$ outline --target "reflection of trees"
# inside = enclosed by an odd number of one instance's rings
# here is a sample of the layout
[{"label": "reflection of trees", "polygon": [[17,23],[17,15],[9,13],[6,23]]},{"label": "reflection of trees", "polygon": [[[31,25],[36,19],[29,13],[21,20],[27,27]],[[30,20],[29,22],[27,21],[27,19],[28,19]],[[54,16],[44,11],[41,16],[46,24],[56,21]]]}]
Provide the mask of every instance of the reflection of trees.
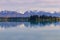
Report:
[{"label": "reflection of trees", "polygon": [[42,21],[40,22],[0,22],[0,27],[8,28],[11,27],[17,27],[19,25],[24,24],[25,27],[46,27],[44,26],[49,25],[53,23],[54,24],[58,23],[55,21],[51,22],[53,21]]},{"label": "reflection of trees", "polygon": [[49,25],[53,23],[54,23],[56,22],[48,21],[43,21],[39,22],[30,22],[30,27],[39,26],[40,27],[44,27],[45,25]]}]

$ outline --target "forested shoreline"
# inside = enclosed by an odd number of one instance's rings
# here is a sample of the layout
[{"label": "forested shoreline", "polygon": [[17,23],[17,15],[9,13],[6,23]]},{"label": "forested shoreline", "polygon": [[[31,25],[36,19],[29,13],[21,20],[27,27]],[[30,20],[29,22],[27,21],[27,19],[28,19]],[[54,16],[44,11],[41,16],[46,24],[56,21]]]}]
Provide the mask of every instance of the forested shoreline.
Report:
[{"label": "forested shoreline", "polygon": [[42,15],[43,16],[34,15],[33,16],[27,17],[0,17],[0,22],[5,22],[3,21],[8,22],[35,22],[48,21],[60,21],[60,17],[55,17]]}]

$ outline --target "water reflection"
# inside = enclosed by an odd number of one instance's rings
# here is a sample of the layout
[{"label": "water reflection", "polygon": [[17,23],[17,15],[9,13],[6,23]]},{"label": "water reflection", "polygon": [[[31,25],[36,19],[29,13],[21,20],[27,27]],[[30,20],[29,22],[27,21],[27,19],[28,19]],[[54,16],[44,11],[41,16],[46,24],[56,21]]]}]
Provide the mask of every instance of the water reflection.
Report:
[{"label": "water reflection", "polygon": [[17,27],[19,25],[24,24],[25,27],[31,27],[29,28],[34,27],[45,27],[47,24],[48,26],[52,24],[56,26],[59,25],[60,25],[60,22],[53,22],[49,21],[51,22],[47,21],[43,21],[41,22],[0,22],[0,27],[4,28],[2,27],[6,28],[13,27]]},{"label": "water reflection", "polygon": [[21,22],[0,22],[0,27],[8,28],[9,27],[16,27],[16,26],[21,24]]},{"label": "water reflection", "polygon": [[[60,22],[50,22],[46,21],[48,22],[45,21],[43,22],[0,22],[0,40],[60,40],[60,27],[58,27],[58,24],[60,26]],[[54,30],[54,29],[58,29],[59,30]],[[47,29],[47,30],[46,31],[46,29]],[[52,29],[53,29],[53,30],[52,31]]]}]

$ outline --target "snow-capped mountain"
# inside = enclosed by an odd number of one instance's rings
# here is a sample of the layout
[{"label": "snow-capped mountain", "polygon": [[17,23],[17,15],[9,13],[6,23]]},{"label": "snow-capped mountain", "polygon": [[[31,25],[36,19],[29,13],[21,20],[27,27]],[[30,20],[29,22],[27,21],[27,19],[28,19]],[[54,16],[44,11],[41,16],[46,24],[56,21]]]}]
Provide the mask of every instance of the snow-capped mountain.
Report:
[{"label": "snow-capped mountain", "polygon": [[60,17],[60,12],[54,12],[53,14],[49,12],[39,11],[28,11],[24,12],[24,14],[16,12],[17,11],[1,11],[0,13],[0,17],[29,17],[35,15],[42,16],[42,15],[55,17]]},{"label": "snow-capped mountain", "polygon": [[0,17],[22,17],[22,14],[14,11],[1,11],[0,13]]}]

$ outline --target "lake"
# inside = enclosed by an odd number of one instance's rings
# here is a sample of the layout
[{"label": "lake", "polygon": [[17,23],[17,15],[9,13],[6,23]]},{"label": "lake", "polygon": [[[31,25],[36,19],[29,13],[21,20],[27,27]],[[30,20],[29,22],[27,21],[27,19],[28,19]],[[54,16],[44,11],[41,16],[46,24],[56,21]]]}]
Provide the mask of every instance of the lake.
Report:
[{"label": "lake", "polygon": [[60,22],[0,22],[0,40],[60,40]]}]

